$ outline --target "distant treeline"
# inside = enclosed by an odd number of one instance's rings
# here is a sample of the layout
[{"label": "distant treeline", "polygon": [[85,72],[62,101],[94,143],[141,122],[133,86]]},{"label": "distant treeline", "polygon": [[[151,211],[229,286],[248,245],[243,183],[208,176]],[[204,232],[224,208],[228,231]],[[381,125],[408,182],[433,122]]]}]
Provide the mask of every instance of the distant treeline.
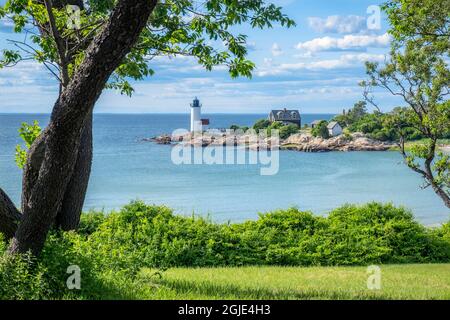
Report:
[{"label": "distant treeline", "polygon": [[[425,134],[417,127],[414,124],[413,118],[416,116],[410,108],[404,108],[398,107],[389,112],[384,113],[377,110],[371,113],[367,112],[366,102],[359,100],[353,107],[339,115],[335,116],[332,120],[338,122],[343,128],[347,128],[348,132],[361,132],[374,139],[384,141],[398,141],[400,137],[400,133],[404,137],[405,141],[413,141],[427,138]],[[440,132],[440,139],[450,139],[450,127],[448,130]]]}]

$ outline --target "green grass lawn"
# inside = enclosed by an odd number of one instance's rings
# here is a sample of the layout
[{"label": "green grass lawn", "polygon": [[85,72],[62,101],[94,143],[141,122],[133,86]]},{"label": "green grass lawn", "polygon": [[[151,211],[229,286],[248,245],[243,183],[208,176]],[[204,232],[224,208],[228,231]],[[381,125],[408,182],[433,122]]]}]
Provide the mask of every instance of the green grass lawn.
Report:
[{"label": "green grass lawn", "polygon": [[230,268],[175,268],[162,272],[161,276],[154,270],[147,269],[142,271],[140,278],[143,285],[148,287],[148,299],[450,299],[450,264],[423,264],[419,265],[389,265],[381,266],[381,290],[367,290],[367,268],[363,267],[252,267]]}]

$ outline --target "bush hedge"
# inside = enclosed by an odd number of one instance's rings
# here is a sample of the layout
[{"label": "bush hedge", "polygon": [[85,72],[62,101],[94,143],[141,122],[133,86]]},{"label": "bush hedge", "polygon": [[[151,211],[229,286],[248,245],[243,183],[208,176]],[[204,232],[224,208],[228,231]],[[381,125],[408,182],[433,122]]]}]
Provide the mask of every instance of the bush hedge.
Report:
[{"label": "bush hedge", "polygon": [[[411,212],[404,208],[388,204],[370,203],[362,206],[346,205],[334,210],[326,217],[319,216],[293,208],[261,214],[258,220],[239,223],[218,224],[204,218],[195,216],[185,217],[173,213],[171,209],[163,206],[150,206],[140,202],[134,202],[119,211],[106,215],[96,212],[87,213],[82,216],[79,232],[54,232],[49,236],[42,254],[36,261],[29,256],[11,257],[5,254],[7,245],[0,239],[0,299],[67,298],[88,298],[135,297],[143,291],[134,281],[140,269],[144,267],[163,268],[179,266],[191,267],[261,265],[310,266],[360,265],[398,263],[438,263],[450,262],[450,222],[438,228],[427,228],[415,221]],[[71,265],[78,265],[83,273],[81,291],[70,291],[66,289],[67,269]]]}]

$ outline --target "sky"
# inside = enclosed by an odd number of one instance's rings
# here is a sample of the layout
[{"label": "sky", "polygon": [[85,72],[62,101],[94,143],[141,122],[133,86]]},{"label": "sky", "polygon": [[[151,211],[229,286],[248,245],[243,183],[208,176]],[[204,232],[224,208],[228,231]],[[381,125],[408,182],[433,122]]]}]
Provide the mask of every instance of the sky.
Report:
[{"label": "sky", "polygon": [[[150,64],[156,73],[143,81],[132,83],[135,91],[131,98],[110,90],[105,90],[96,105],[95,112],[102,113],[183,113],[189,111],[189,104],[196,95],[202,101],[204,113],[265,113],[272,109],[287,108],[298,109],[303,113],[338,113],[362,99],[362,90],[357,84],[366,78],[364,60],[383,62],[389,50],[390,37],[386,32],[389,26],[382,14],[379,27],[373,19],[371,8],[383,2],[376,0],[272,0],[271,2],[283,7],[283,11],[296,21],[297,27],[287,29],[277,25],[271,29],[255,30],[247,26],[240,26],[239,31],[248,35],[249,57],[257,66],[251,79],[243,78],[231,79],[225,68],[220,67],[210,72],[202,69],[194,59],[183,57],[154,59]],[[34,62],[24,61],[14,67],[0,70],[0,113],[49,113],[57,96],[58,84],[44,67]],[[7,39],[23,39],[23,35],[13,33],[10,21],[0,19],[0,49],[12,48]],[[376,99],[382,110],[387,111],[396,106],[396,101],[386,92],[376,92]],[[5,0],[0,0],[0,4],[4,4]]]}]

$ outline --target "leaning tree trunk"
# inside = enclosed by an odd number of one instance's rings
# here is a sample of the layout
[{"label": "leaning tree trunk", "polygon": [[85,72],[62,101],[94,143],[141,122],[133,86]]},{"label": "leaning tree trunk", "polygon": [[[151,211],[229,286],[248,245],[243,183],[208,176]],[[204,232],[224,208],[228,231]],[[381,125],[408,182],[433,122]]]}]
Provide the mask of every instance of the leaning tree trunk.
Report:
[{"label": "leaning tree trunk", "polygon": [[436,147],[436,141],[434,141],[433,144],[432,155],[434,155],[426,159],[424,164],[425,170],[425,177],[428,181],[430,184],[433,190],[442,200],[447,208],[450,208],[450,198],[448,192],[445,191],[444,187],[441,186],[437,183],[433,173],[432,164],[434,160],[434,156]]},{"label": "leaning tree trunk", "polygon": [[42,163],[44,159],[46,139],[48,131],[46,128],[36,139],[33,143],[28,151],[27,156],[27,160],[23,168],[22,185],[22,190],[21,209],[23,213],[28,205],[28,204],[32,191],[32,189],[36,182],[38,178],[39,173]]},{"label": "leaning tree trunk", "polygon": [[72,79],[58,99],[54,107],[50,121],[45,133],[45,149],[42,163],[35,182],[28,195],[27,201],[24,206],[23,215],[10,248],[11,253],[22,253],[30,250],[34,254],[39,254],[42,249],[48,232],[62,207],[62,203],[76,164],[81,138],[86,121],[92,112],[95,104],[111,74],[120,64],[137,40],[158,0],[120,0],[114,9],[107,23],[100,33],[94,39],[87,50],[84,61],[78,68]]},{"label": "leaning tree trunk", "polygon": [[[85,121],[84,128],[82,134],[76,162],[72,176],[65,192],[60,211],[57,214],[55,223],[57,228],[58,227],[65,231],[74,230],[78,228],[88,186],[91,170],[93,154],[92,136],[93,122],[92,112],[88,117]],[[82,0],[53,0],[53,7],[56,8],[61,9],[69,5],[74,5],[78,6],[80,10],[84,10],[85,8]]]},{"label": "leaning tree trunk", "polygon": [[87,190],[91,170],[93,153],[92,136],[92,127],[93,117],[91,112],[85,121],[85,122],[82,134],[75,167],[65,193],[61,208],[56,217],[56,226],[66,231],[73,230],[78,228]]},{"label": "leaning tree trunk", "polygon": [[[91,169],[93,151],[92,140],[92,114],[90,114],[86,120],[81,138],[80,145],[77,155],[77,160],[63,200],[61,208],[56,217],[56,226],[66,231],[77,229],[82,211],[88,185]],[[22,211],[24,212],[30,197],[33,187],[37,180],[44,157],[47,134],[47,128],[41,134],[35,141],[28,152],[27,161],[23,169],[22,190]]]},{"label": "leaning tree trunk", "polygon": [[[71,179],[67,188],[61,208],[56,217],[56,226],[66,231],[76,229],[78,226],[85,198],[88,185],[91,168],[92,158],[92,115],[86,121],[81,140],[76,163]],[[24,168],[22,187],[22,211],[26,207],[31,191],[36,181],[43,159],[45,148],[45,131],[29,150],[27,162]],[[62,9],[68,5],[77,5],[82,10],[84,10],[84,4],[82,0],[53,0],[52,7],[58,9]],[[44,36],[49,36],[50,26],[40,27],[40,33]],[[39,0],[40,4],[44,4],[43,0]],[[63,89],[61,85],[60,95]]]},{"label": "leaning tree trunk", "polygon": [[14,235],[17,229],[18,224],[21,218],[21,214],[17,209],[14,204],[3,190],[0,187],[0,233],[2,233],[7,240],[11,239]]}]

